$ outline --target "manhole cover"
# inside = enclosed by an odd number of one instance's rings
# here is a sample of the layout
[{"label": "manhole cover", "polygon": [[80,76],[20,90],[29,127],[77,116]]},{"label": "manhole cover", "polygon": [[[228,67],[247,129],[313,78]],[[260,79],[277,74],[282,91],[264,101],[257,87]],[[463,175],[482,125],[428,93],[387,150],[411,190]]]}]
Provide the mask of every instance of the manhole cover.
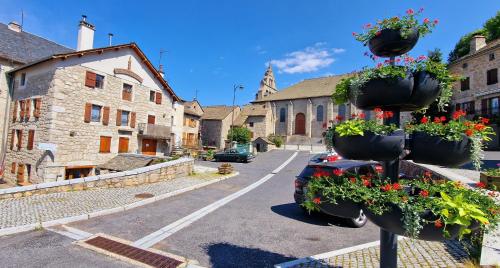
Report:
[{"label": "manhole cover", "polygon": [[154,197],[154,195],[150,193],[139,193],[141,194],[137,194],[136,193],[135,198],[150,198]]}]

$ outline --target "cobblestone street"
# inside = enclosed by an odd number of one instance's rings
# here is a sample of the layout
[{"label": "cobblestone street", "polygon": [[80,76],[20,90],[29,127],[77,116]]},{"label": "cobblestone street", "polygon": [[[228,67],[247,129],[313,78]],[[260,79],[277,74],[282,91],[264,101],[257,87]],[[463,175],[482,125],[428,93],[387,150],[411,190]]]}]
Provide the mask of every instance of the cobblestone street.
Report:
[{"label": "cobblestone street", "polygon": [[156,183],[124,188],[96,189],[81,191],[65,192],[41,195],[36,195],[28,197],[0,200],[0,229],[23,225],[31,224],[63,218],[81,215],[130,204],[144,199],[134,196],[138,194],[147,193],[156,196],[199,184],[215,179],[219,177],[212,173],[205,173],[205,175],[200,174],[193,176]]}]

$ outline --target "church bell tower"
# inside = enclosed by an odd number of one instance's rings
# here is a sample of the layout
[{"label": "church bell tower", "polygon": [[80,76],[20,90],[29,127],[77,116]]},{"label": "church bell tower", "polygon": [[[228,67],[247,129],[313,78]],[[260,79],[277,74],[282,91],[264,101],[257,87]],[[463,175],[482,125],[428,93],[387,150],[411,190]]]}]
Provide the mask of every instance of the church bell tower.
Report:
[{"label": "church bell tower", "polygon": [[266,70],[263,78],[260,83],[259,89],[256,95],[256,100],[260,100],[267,96],[268,96],[277,92],[277,90],[274,76],[272,68],[270,64]]}]

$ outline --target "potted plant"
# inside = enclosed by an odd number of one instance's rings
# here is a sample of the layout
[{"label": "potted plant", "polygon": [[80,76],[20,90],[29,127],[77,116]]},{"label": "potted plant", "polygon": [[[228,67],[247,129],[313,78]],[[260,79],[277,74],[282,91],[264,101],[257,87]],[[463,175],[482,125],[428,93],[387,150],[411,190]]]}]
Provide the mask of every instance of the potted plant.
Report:
[{"label": "potted plant", "polygon": [[491,188],[496,189],[494,190],[500,189],[500,163],[498,163],[496,168],[487,169],[481,172],[480,175],[480,181],[484,184],[489,188]]},{"label": "potted plant", "polygon": [[398,16],[381,20],[379,20],[374,24],[369,23],[365,25],[363,33],[353,33],[354,37],[365,45],[368,45],[371,52],[377,56],[386,57],[391,57],[401,55],[411,50],[415,45],[420,37],[424,36],[432,31],[432,30],[438,22],[438,20],[431,21],[430,19],[426,18],[420,22],[418,18],[424,10],[421,9],[416,12],[412,9],[408,9],[405,16],[400,17]]},{"label": "potted plant", "polygon": [[405,131],[410,134],[410,153],[407,158],[419,163],[447,166],[459,166],[471,161],[476,169],[480,169],[483,152],[483,143],[491,140],[490,136],[495,134],[490,126],[485,125],[490,121],[485,118],[475,121],[466,120],[463,118],[466,113],[460,110],[453,113],[452,119],[447,122],[445,117],[436,118],[432,121],[426,116],[422,117],[420,124],[408,124]]},{"label": "potted plant", "polygon": [[[333,127],[331,131],[333,132],[332,145],[336,152],[343,157],[349,159],[383,161],[396,159],[403,152],[404,144],[404,133],[393,124],[388,126],[379,124],[376,119],[366,120],[363,112],[358,115],[353,115],[352,119],[340,122]],[[393,116],[393,113],[389,111],[383,112],[378,108],[375,110],[377,118],[388,118]]]}]

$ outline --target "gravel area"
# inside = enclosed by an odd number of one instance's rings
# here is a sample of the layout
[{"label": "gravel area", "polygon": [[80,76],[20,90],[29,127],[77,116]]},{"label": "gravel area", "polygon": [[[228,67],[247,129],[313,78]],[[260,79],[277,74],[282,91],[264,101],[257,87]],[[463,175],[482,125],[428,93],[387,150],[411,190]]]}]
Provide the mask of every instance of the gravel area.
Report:
[{"label": "gravel area", "polygon": [[156,196],[205,182],[221,177],[212,173],[198,174],[194,176],[174,179],[174,180],[142,185],[134,187],[103,189],[94,189],[81,191],[65,192],[18,198],[0,200],[0,229],[17,226],[53,220],[61,218],[81,215],[134,203],[143,199],[135,197],[136,194],[147,193]]}]

